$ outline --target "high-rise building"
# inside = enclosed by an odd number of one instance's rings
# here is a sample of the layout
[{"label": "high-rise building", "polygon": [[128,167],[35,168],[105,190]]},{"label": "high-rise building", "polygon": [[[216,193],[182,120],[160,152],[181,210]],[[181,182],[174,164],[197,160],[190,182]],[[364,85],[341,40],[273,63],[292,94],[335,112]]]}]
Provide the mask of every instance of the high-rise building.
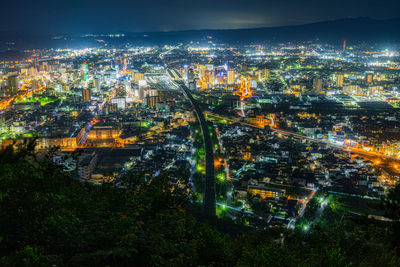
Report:
[{"label": "high-rise building", "polygon": [[31,83],[31,90],[34,91],[38,88],[38,81],[36,80],[32,80]]},{"label": "high-rise building", "polygon": [[144,80],[144,75],[143,73],[135,72],[134,74],[133,72],[133,77],[132,77],[134,82],[137,83],[139,83],[140,80]]},{"label": "high-rise building", "polygon": [[29,68],[29,75],[34,76],[36,75],[37,71],[37,69],[33,66]]},{"label": "high-rise building", "polygon": [[268,68],[264,68],[266,69],[263,69],[262,74],[262,78],[266,79],[267,78],[269,77],[270,71]]},{"label": "high-rise building", "polygon": [[147,88],[147,84],[145,80],[139,80],[138,95],[139,99],[142,100],[144,99],[145,95],[145,89]]},{"label": "high-rise building", "polygon": [[90,102],[91,100],[91,94],[90,89],[82,89],[82,101],[85,102]]},{"label": "high-rise building", "polygon": [[368,73],[367,75],[366,73],[365,80],[367,83],[372,83],[373,81],[373,74],[372,73]]},{"label": "high-rise building", "polygon": [[196,82],[193,80],[194,81],[190,81],[188,84],[188,88],[191,90],[196,90]]},{"label": "high-rise building", "polygon": [[269,77],[270,71],[270,70],[266,68],[264,69],[258,70],[256,73],[257,78],[260,82],[263,79],[267,79]]},{"label": "high-rise building", "polygon": [[235,84],[235,70],[228,70],[227,73],[227,83],[230,84]]},{"label": "high-rise building", "polygon": [[194,80],[195,76],[194,72],[192,68],[190,68],[188,72],[188,81],[191,82]]},{"label": "high-rise building", "polygon": [[51,65],[49,64],[47,63],[49,62],[43,61],[41,65],[40,70],[43,71],[50,72],[51,70]]},{"label": "high-rise building", "polygon": [[96,90],[96,91],[100,93],[101,89],[100,84],[100,77],[97,77],[97,75],[94,79],[94,87]]},{"label": "high-rise building", "polygon": [[108,102],[105,104],[105,108],[104,111],[106,114],[116,112],[117,110],[117,104],[113,104],[113,103]]},{"label": "high-rise building", "polygon": [[189,77],[189,67],[190,66],[186,65],[184,67],[184,73],[183,77],[185,81],[188,81]]},{"label": "high-rise building", "polygon": [[10,95],[15,95],[18,87],[17,80],[17,75],[9,75],[8,78],[8,91]]},{"label": "high-rise building", "polygon": [[200,79],[203,81],[205,80],[206,69],[205,68],[201,68],[199,72]]},{"label": "high-rise building", "polygon": [[214,84],[215,79],[215,75],[214,71],[210,71],[208,69],[205,73],[205,77],[204,81],[207,83],[212,84]]},{"label": "high-rise building", "polygon": [[123,69],[125,73],[127,70],[127,66],[128,64],[126,56],[123,61]]},{"label": "high-rise building", "polygon": [[343,74],[338,74],[337,79],[337,87],[343,87],[343,82],[344,78]]},{"label": "high-rise building", "polygon": [[144,99],[144,105],[149,107],[152,108],[156,107],[156,105],[159,101],[159,97],[157,96],[151,96],[147,95]]},{"label": "high-rise building", "polygon": [[314,91],[319,93],[320,92],[322,91],[322,80],[321,78],[317,78],[313,80],[313,87]]}]

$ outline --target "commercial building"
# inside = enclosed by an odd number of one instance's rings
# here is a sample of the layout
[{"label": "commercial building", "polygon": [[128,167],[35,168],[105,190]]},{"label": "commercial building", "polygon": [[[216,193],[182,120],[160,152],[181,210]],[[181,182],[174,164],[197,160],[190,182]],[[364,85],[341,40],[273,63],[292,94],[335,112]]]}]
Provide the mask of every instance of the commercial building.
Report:
[{"label": "commercial building", "polygon": [[314,92],[319,93],[322,91],[322,79],[320,78],[316,78],[318,79],[314,79],[313,82],[313,86]]},{"label": "commercial building", "polygon": [[337,77],[337,87],[343,87],[344,82],[344,78],[343,74],[339,74]]},{"label": "commercial building", "polygon": [[286,190],[282,189],[273,188],[262,186],[255,186],[251,185],[249,186],[248,187],[248,194],[249,194],[253,196],[259,195],[260,197],[264,199],[267,198],[272,198],[276,199],[282,197],[284,197],[286,194]]},{"label": "commercial building", "polygon": [[227,84],[235,84],[235,79],[236,73],[235,75],[235,70],[228,70],[227,73]]},{"label": "commercial building", "polygon": [[85,102],[90,102],[91,100],[91,94],[90,89],[82,89],[82,101]]}]

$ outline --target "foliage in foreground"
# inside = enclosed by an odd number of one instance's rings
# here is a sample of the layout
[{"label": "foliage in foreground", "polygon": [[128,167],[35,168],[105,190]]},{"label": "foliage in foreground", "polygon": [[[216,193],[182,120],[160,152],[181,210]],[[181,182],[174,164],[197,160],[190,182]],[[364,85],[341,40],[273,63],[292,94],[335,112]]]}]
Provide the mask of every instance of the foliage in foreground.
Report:
[{"label": "foliage in foreground", "polygon": [[[164,175],[145,182],[137,175],[128,173],[123,179],[129,186],[117,186],[113,184],[93,185],[74,180],[60,168],[46,158],[38,159],[29,146],[15,152],[10,148],[0,153],[0,265],[5,266],[63,266],[67,265],[80,266],[92,265],[97,266],[195,266],[199,265],[208,266],[340,266],[361,265],[377,266],[398,265],[398,240],[388,238],[395,232],[396,223],[383,225],[365,220],[359,222],[347,221],[327,231],[322,231],[317,226],[309,233],[294,231],[287,232],[283,229],[261,230],[228,226],[234,223],[227,220],[207,222],[193,201],[187,182],[183,178],[180,186],[173,186]],[[398,207],[391,205],[390,210],[398,213]]]}]

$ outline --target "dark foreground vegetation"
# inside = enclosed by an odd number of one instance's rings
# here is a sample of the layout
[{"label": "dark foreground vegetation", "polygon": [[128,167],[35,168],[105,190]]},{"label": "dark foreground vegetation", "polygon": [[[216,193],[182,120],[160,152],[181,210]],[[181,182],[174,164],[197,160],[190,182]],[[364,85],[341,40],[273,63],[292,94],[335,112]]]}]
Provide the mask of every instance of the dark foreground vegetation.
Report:
[{"label": "dark foreground vegetation", "polygon": [[400,187],[382,205],[394,222],[380,222],[361,217],[355,219],[345,218],[328,229],[322,230],[317,224],[307,232],[299,230],[291,231],[279,228],[260,230],[245,227],[228,219],[208,220],[201,212],[193,198],[186,180],[182,179],[179,186],[170,184],[167,174],[145,181],[138,173],[128,173],[120,179],[120,184],[108,183],[93,185],[77,181],[45,157],[39,158],[28,146],[16,151],[10,149],[0,152],[0,266],[7,266],[199,266],[385,266],[399,266],[400,244],[400,229],[398,221],[400,217]]}]

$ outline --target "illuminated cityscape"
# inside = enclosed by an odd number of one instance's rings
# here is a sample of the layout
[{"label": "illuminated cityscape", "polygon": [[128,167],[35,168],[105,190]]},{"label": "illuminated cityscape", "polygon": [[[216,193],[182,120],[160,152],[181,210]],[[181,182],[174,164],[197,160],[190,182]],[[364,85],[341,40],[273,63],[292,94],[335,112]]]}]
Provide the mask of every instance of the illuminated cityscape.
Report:
[{"label": "illuminated cityscape", "polygon": [[[361,34],[338,39],[297,37],[305,29],[315,29],[317,23],[297,26],[261,28],[262,23],[251,29],[230,30],[230,23],[218,30],[181,31],[173,26],[173,31],[157,29],[156,33],[132,33],[123,31],[106,33],[52,34],[51,45],[21,44],[11,38],[0,45],[8,48],[0,52],[0,165],[1,209],[14,211],[0,223],[0,246],[13,248],[0,255],[0,262],[6,266],[17,266],[20,259],[29,259],[27,266],[34,266],[32,259],[55,265],[144,266],[156,265],[179,266],[251,265],[298,266],[342,265],[373,266],[400,264],[399,244],[400,158],[400,44],[390,30],[377,27],[385,22],[376,19],[377,29],[370,27],[372,37],[379,30],[385,39],[364,40]],[[59,209],[59,212],[41,220],[37,236],[21,241],[9,241],[18,235],[11,222]],[[303,243],[312,252],[324,232],[331,238],[325,250],[293,256]],[[364,257],[346,248],[360,238],[360,249],[376,252]],[[47,183],[30,173],[29,168],[54,178]],[[61,183],[76,183],[76,189],[65,189],[63,197],[53,197],[61,192]],[[53,241],[38,241],[41,237],[54,235],[58,243],[52,252]],[[233,248],[242,242],[250,249],[239,253]],[[352,23],[358,19],[345,19],[339,22],[321,22],[321,24]],[[280,33],[296,38],[275,40]],[[264,244],[253,242],[262,235]],[[290,257],[278,260],[283,251]],[[255,39],[261,33],[272,37]],[[31,196],[29,188],[41,191]],[[85,241],[85,231],[89,231],[90,241]],[[82,208],[77,208],[74,198],[80,201]],[[24,199],[33,207],[26,210]],[[69,181],[57,181],[59,175]],[[80,219],[89,225],[80,227]],[[70,252],[63,252],[64,245],[69,247]],[[8,188],[17,188],[14,195]],[[215,248],[205,251],[213,243]],[[20,197],[15,202],[11,195]]]}]

